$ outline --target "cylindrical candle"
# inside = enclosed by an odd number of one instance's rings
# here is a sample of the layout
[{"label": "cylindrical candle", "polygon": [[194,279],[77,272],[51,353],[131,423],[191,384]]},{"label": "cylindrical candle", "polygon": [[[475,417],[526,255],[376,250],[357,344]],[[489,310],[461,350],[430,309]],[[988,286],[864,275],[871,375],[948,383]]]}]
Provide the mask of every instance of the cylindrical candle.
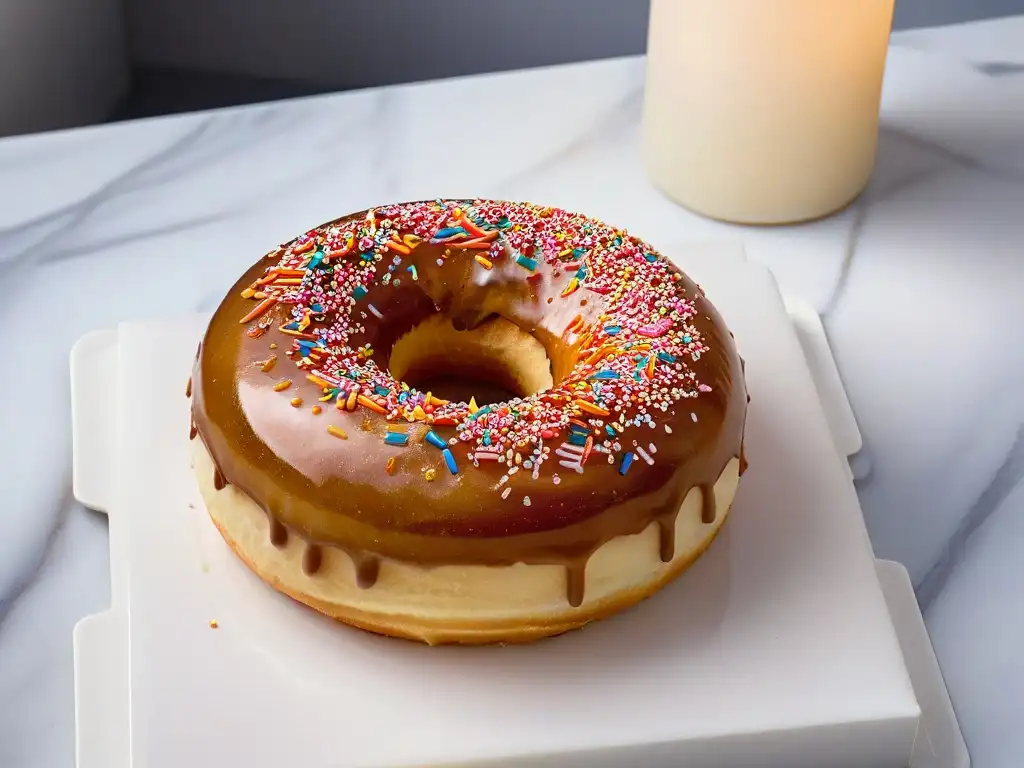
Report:
[{"label": "cylindrical candle", "polygon": [[873,168],[877,142],[879,102],[894,0],[651,0],[644,115],[644,139],[647,170],[654,184],[677,202],[703,215],[734,222],[757,224],[789,223],[818,218],[844,207],[864,189]]}]

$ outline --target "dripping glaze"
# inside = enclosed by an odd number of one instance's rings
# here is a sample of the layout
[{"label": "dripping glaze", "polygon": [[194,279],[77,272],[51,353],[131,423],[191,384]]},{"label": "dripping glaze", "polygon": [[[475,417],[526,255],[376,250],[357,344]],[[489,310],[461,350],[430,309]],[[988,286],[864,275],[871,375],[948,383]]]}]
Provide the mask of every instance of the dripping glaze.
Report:
[{"label": "dripping glaze", "polygon": [[[265,509],[274,546],[283,547],[291,534],[304,540],[303,570],[313,578],[324,565],[324,546],[350,554],[361,589],[375,585],[383,558],[430,567],[447,564],[558,564],[566,570],[566,602],[583,605],[587,560],[607,541],[657,525],[659,559],[674,559],[676,517],[689,491],[700,490],[702,523],[716,522],[714,484],[733,458],[746,470],[742,442],[747,400],[743,371],[731,334],[697,285],[648,245],[599,221],[555,209],[496,201],[439,201],[384,207],[335,220],[273,251],[243,275],[215,313],[197,353],[191,384],[193,427],[213,459],[217,490],[230,483]],[[388,377],[390,347],[403,333],[439,311],[470,327],[495,316],[508,319],[542,343],[551,361],[555,389],[482,408],[440,400]]]}]

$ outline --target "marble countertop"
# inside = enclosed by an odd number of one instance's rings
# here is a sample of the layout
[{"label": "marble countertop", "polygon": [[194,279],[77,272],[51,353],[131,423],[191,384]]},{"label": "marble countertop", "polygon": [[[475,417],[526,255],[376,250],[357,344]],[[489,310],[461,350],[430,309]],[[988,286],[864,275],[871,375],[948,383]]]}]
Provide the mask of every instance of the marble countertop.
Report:
[{"label": "marble countertop", "polygon": [[[393,199],[467,195],[528,199],[585,211],[633,230],[656,245],[701,238],[739,238],[752,258],[770,266],[786,294],[804,298],[821,312],[865,439],[855,465],[858,489],[876,554],[905,563],[911,574],[976,767],[1017,768],[1024,750],[1019,708],[1024,692],[1024,604],[1013,585],[1024,582],[1024,321],[1024,16],[894,35],[886,74],[878,166],[867,193],[833,218],[797,227],[741,228],[700,219],[665,200],[646,183],[638,157],[644,62],[625,59],[356,92],[1,141],[0,284],[7,289],[0,320],[22,343],[0,363],[0,424],[7,439],[0,459],[0,704],[0,766],[60,768],[74,763],[72,628],[81,617],[108,607],[109,593],[105,517],[79,507],[72,499],[67,359],[70,347],[82,333],[132,319],[148,319],[212,309],[236,276],[268,246],[342,212]],[[473,114],[473,131],[450,116]]]}]

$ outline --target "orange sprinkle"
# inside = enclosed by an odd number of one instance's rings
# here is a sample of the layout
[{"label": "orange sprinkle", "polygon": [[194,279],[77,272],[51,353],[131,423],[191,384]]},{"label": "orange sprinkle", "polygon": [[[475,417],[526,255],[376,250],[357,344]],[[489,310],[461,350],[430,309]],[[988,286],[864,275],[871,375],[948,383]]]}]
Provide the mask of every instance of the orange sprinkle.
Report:
[{"label": "orange sprinkle", "polygon": [[273,306],[278,300],[274,297],[268,297],[262,301],[238,322],[242,324],[249,322],[261,316]]},{"label": "orange sprinkle", "polygon": [[322,412],[322,408],[318,405],[314,405],[311,410],[312,414],[314,415],[318,415]]},{"label": "orange sprinkle", "polygon": [[617,349],[614,345],[606,345],[601,347],[590,355],[584,362],[585,365],[590,365],[599,361]]},{"label": "orange sprinkle", "polygon": [[357,402],[361,405],[382,415],[387,413],[385,408],[375,401],[363,395],[357,395]]},{"label": "orange sprinkle", "polygon": [[386,470],[389,475],[393,475],[395,470],[396,462],[396,458],[393,456],[388,458],[386,465]]},{"label": "orange sprinkle", "polygon": [[287,285],[288,286],[297,286],[302,284],[302,278],[296,277],[288,277],[282,278],[278,277],[273,280],[273,284],[277,286]]},{"label": "orange sprinkle", "polygon": [[209,627],[212,629],[216,629],[220,626],[216,620],[210,620],[209,623]]},{"label": "orange sprinkle", "polygon": [[319,377],[313,374],[309,374],[306,378],[311,382],[325,389],[329,389],[331,385],[326,381]]},{"label": "orange sprinkle", "polygon": [[580,399],[576,399],[573,404],[584,412],[599,416],[605,416],[609,415],[609,411],[606,409],[588,401]]},{"label": "orange sprinkle", "polygon": [[292,385],[292,381],[289,379],[283,379],[275,384],[273,388],[274,391],[279,392],[283,391],[287,389]]},{"label": "orange sprinkle", "polygon": [[290,400],[291,405],[296,408],[300,407],[302,404],[302,398],[298,397],[295,397]]},{"label": "orange sprinkle", "polygon": [[411,252],[411,248],[402,243],[395,240],[389,240],[386,244],[387,248],[403,255],[407,255]]},{"label": "orange sprinkle", "polygon": [[261,364],[260,369],[263,372],[269,372],[275,367],[277,358],[275,354],[269,358]]},{"label": "orange sprinkle", "polygon": [[347,436],[346,432],[342,429],[333,425],[327,425],[327,432],[331,435],[337,438],[345,440]]}]

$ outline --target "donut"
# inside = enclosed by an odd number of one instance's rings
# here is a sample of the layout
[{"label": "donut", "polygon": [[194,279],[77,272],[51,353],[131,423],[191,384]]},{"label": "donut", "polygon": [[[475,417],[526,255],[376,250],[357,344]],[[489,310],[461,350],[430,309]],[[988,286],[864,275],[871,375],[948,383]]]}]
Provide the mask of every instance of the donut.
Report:
[{"label": "donut", "polygon": [[525,642],[565,632],[634,605],[679,575],[709,546],[727,517],[745,462],[742,443],[748,402],[742,362],[726,325],[699,287],[656,250],[625,231],[578,213],[527,203],[477,199],[421,201],[381,206],[324,223],[266,254],[239,279],[212,316],[196,356],[189,384],[193,467],[208,513],[230,547],[267,584],[324,614],[364,630],[431,643]]}]

